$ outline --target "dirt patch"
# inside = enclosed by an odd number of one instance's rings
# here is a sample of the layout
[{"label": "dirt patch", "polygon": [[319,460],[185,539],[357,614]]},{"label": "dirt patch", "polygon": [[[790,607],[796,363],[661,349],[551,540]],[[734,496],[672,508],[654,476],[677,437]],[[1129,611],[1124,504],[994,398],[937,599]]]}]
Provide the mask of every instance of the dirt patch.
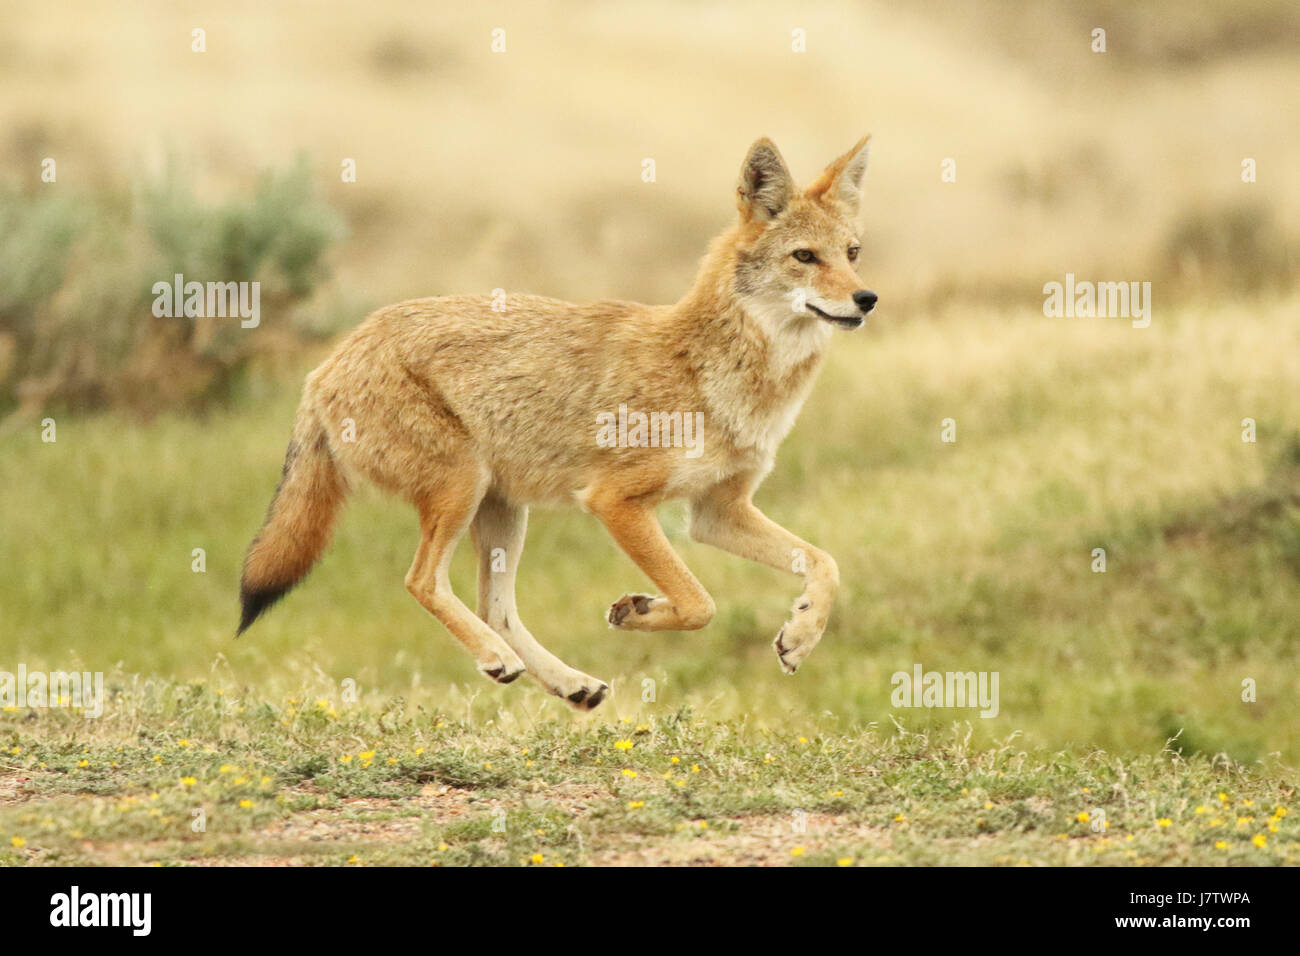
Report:
[{"label": "dirt patch", "polygon": [[577,818],[607,793],[598,787],[566,783],[518,797],[484,798],[479,792],[438,784],[428,784],[416,796],[403,798],[347,798],[330,807],[304,811],[245,834],[244,839],[266,849],[266,854],[214,857],[196,857],[185,861],[196,866],[289,866],[316,863],[321,855],[347,850],[362,853],[368,847],[401,845],[418,839],[427,825],[443,826],[468,818],[491,814],[495,809],[515,810],[523,806],[539,808],[550,804]]},{"label": "dirt patch", "polygon": [[19,772],[11,771],[7,768],[0,767],[0,805],[21,803],[25,800],[24,792],[30,779],[25,771]]},{"label": "dirt patch", "polygon": [[648,839],[636,843],[617,835],[588,848],[590,864],[604,866],[784,866],[796,861],[792,850],[802,846],[804,856],[849,843],[877,847],[884,852],[892,847],[892,838],[886,829],[865,824],[850,824],[834,814],[810,814],[804,819],[802,832],[796,830],[791,814],[765,814],[726,818],[700,828],[700,820],[685,824],[672,837]]}]

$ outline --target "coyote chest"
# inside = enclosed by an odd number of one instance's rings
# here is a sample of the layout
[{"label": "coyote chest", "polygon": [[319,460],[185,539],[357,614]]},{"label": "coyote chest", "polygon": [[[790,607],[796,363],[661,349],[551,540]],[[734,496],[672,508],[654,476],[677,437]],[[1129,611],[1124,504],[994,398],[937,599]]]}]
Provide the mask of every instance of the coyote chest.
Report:
[{"label": "coyote chest", "polygon": [[[705,380],[702,389],[708,411],[706,419],[724,436],[736,456],[747,463],[751,460],[761,462],[764,468],[771,466],[779,447],[791,430],[810,392],[822,360],[822,351],[817,350],[805,355],[792,367],[777,365],[784,374],[774,385],[769,377],[766,388],[755,388],[750,380],[755,374],[744,375],[738,370],[732,370],[731,374]],[[781,358],[773,358],[772,364],[786,362]]]}]

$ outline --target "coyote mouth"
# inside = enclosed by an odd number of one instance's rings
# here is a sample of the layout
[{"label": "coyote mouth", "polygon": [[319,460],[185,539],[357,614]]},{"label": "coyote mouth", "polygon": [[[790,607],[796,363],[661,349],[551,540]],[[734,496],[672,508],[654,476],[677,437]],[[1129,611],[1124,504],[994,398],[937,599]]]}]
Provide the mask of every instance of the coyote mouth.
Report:
[{"label": "coyote mouth", "polygon": [[841,328],[852,329],[860,327],[865,319],[861,315],[851,316],[839,316],[828,313],[810,303],[805,303],[805,307],[811,312]]}]

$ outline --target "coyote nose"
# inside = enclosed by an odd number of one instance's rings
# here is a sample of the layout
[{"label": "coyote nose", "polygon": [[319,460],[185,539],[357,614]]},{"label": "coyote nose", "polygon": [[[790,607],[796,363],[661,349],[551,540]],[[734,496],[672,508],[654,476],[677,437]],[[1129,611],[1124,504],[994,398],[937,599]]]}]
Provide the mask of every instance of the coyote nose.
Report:
[{"label": "coyote nose", "polygon": [[859,290],[853,293],[852,298],[855,303],[863,313],[869,313],[874,307],[878,300],[878,296],[874,292],[867,290]]}]

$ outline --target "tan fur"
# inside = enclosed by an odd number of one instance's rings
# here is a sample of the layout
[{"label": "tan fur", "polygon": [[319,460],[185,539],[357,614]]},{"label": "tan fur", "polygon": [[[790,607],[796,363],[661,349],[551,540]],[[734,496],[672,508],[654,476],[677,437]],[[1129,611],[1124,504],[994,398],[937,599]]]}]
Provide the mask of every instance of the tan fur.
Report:
[{"label": "tan fur", "polygon": [[[465,646],[488,676],[506,682],[527,669],[550,690],[583,707],[596,706],[609,688],[554,658],[522,627],[513,598],[528,505],[577,502],[596,516],[660,591],[660,596],[627,595],[611,607],[609,623],[624,629],[695,629],[709,623],[715,604],[672,548],[655,518],[654,507],[669,498],[686,498],[692,507],[695,537],[744,557],[806,576],[806,588],[775,644],[783,667],[792,674],[824,631],[839,578],[833,559],[768,520],[750,502],[812,385],[835,326],[790,296],[850,324],[870,309],[854,302],[860,283],[848,256],[865,158],[865,139],[829,167],[807,192],[798,193],[774,145],[761,139],[752,146],[736,189],[740,220],[712,243],[691,289],[673,306],[604,301],[581,305],[529,295],[509,295],[501,312],[484,296],[451,296],[402,302],[372,313],[308,378],[282,487],[244,565],[245,626],[266,606],[301,577],[324,546],[332,516],[349,482],[363,477],[413,503],[420,517],[421,541],[406,586]],[[621,407],[644,412],[703,412],[704,430],[697,458],[678,447],[600,447],[596,414]],[[452,595],[447,570],[454,546],[469,529],[481,560],[478,616]],[[800,262],[792,252],[815,250],[817,262]],[[506,567],[494,570],[492,556],[499,547]]]}]

